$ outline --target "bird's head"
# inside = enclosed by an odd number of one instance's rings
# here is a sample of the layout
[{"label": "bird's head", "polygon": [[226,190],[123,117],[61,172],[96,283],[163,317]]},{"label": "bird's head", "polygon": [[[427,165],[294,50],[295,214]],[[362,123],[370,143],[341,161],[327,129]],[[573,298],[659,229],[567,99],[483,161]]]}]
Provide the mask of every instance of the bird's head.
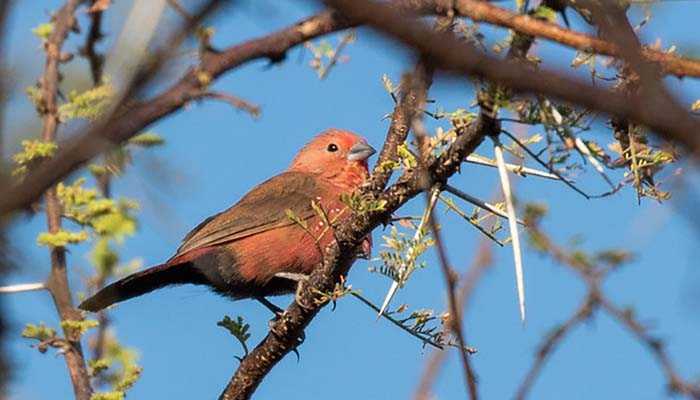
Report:
[{"label": "bird's head", "polygon": [[364,138],[354,133],[338,129],[329,129],[318,135],[300,150],[290,165],[289,170],[294,171],[318,174],[340,186],[353,188],[358,186],[368,177],[368,168],[367,159],[376,152],[367,142]]}]

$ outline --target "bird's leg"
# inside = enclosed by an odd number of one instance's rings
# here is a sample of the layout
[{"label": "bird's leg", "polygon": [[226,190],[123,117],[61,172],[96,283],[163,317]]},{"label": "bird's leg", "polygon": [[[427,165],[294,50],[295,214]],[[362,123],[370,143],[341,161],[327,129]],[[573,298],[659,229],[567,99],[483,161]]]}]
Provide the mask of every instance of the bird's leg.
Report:
[{"label": "bird's leg", "polygon": [[255,297],[255,299],[267,308],[278,318],[281,316],[284,311],[284,310],[268,300],[263,296],[257,296],[259,297]]},{"label": "bird's leg", "polygon": [[309,275],[305,274],[297,273],[283,272],[279,272],[273,276],[277,277],[294,281],[298,283],[298,282],[308,279]]},{"label": "bird's leg", "polygon": [[[300,291],[303,283],[308,279],[309,275],[297,273],[285,272],[280,272],[274,275],[276,278],[280,278],[289,280],[293,281],[297,283],[297,288],[295,294],[295,302],[303,308],[309,308],[304,305],[300,298]],[[294,348],[293,351],[297,357],[297,360],[299,360],[299,353],[296,348],[305,342],[305,332],[302,331],[298,339],[298,342]],[[273,332],[275,330],[270,330]]]},{"label": "bird's leg", "polygon": [[310,307],[305,305],[301,299],[300,293],[302,287],[302,283],[308,280],[309,275],[305,274],[285,272],[281,272],[274,275],[276,277],[286,279],[297,282],[297,286],[295,294],[295,302],[300,306],[305,309],[309,309]]}]

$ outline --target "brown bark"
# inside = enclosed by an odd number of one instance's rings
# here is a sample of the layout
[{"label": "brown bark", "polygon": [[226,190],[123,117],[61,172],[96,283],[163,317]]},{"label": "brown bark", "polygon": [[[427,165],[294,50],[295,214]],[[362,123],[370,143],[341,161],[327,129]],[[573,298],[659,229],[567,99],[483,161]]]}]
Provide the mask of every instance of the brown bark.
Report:
[{"label": "brown bark", "polygon": [[[59,80],[58,66],[63,43],[76,22],[74,14],[82,0],[69,0],[58,12],[54,18],[54,30],[45,45],[46,57],[46,63],[41,82],[44,111],[42,133],[42,139],[47,142],[55,142],[59,120],[57,105],[57,99]],[[61,321],[72,320],[82,320],[82,315],[73,306],[67,275],[66,252],[64,247],[51,247],[50,252],[51,269],[47,283],[48,288]],[[92,390],[83,355],[80,340],[80,334],[68,328],[63,329],[67,345],[64,351],[64,355],[73,387],[76,400],[89,400],[92,394]],[[49,233],[57,233],[61,228],[61,206],[57,195],[55,186],[50,186],[44,195],[47,224]]]}]

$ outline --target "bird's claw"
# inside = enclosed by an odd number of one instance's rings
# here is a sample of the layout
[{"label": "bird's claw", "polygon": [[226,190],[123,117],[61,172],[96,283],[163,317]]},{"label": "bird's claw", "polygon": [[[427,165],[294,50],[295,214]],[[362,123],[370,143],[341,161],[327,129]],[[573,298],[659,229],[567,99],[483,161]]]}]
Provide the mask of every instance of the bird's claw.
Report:
[{"label": "bird's claw", "polygon": [[[299,335],[296,339],[296,343],[291,350],[296,356],[298,363],[300,360],[300,354],[298,350],[298,347],[305,342],[306,337],[305,336],[305,332],[302,330]],[[285,334],[277,331],[276,326],[277,318],[269,321],[269,329],[270,333],[279,338],[284,338]]]},{"label": "bird's claw", "polygon": [[312,309],[313,307],[306,304],[301,295],[304,283],[308,282],[309,275],[304,274],[284,272],[276,273],[275,277],[291,280],[297,282],[297,287],[295,293],[295,302],[301,307],[306,310]]},{"label": "bird's claw", "polygon": [[262,297],[256,297],[255,299],[271,311],[275,316],[272,321],[274,321],[278,319],[284,314],[284,310],[268,300],[264,297],[260,296]]}]

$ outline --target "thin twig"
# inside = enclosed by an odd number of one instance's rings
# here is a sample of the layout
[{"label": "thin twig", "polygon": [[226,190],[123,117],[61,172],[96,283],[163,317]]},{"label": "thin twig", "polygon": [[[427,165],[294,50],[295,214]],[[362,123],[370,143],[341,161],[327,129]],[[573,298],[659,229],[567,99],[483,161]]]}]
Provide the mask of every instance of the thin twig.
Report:
[{"label": "thin twig", "polygon": [[519,400],[525,400],[536,379],[540,374],[543,368],[556,349],[573,330],[580,324],[590,318],[597,303],[597,301],[590,291],[579,308],[564,322],[551,329],[538,346],[536,352],[535,360],[531,366],[517,390],[514,399]]},{"label": "thin twig", "polygon": [[422,335],[416,332],[403,324],[399,321],[392,317],[389,313],[381,312],[380,308],[367,299],[356,291],[351,291],[350,294],[372,309],[376,312],[382,317],[386,319],[399,328],[420,340],[424,345],[429,345],[437,349],[442,350],[445,348],[443,346],[435,342],[428,337]]},{"label": "thin twig", "polygon": [[332,57],[319,73],[319,79],[323,80],[327,77],[331,70],[337,63],[342,53],[346,46],[354,40],[355,36],[355,32],[351,29],[350,31],[345,34],[335,50]]},{"label": "thin twig", "polygon": [[186,9],[182,6],[178,0],[167,0],[167,2],[183,19],[188,20],[192,19],[192,17]]},{"label": "thin twig", "polygon": [[[473,261],[472,265],[462,277],[457,296],[460,310],[464,310],[465,316],[469,307],[469,303],[474,290],[480,281],[485,272],[492,264],[492,257],[491,248],[488,241],[482,240],[479,245]],[[426,400],[430,399],[430,390],[446,357],[447,352],[441,351],[433,351],[431,356],[427,362],[414,396],[414,400]]]},{"label": "thin twig", "polygon": [[261,110],[260,106],[251,103],[239,97],[226,93],[214,91],[207,91],[202,93],[199,97],[202,98],[210,98],[220,100],[225,102],[229,104],[236,109],[241,110],[248,113],[254,118],[258,118],[261,114]]},{"label": "thin twig", "polygon": [[557,171],[542,160],[524,144],[517,139],[514,135],[509,132],[505,130],[500,131],[507,136],[515,143],[521,148],[537,162],[544,167],[553,174],[555,175],[568,186],[578,193],[585,197],[586,199],[590,199],[589,195],[581,190],[577,187],[572,182],[565,178]]},{"label": "thin twig", "polygon": [[[101,83],[104,63],[104,55],[97,52],[96,45],[105,37],[101,31],[103,16],[103,10],[95,10],[90,12],[89,11],[90,21],[90,27],[83,46],[80,50],[81,54],[87,59],[90,65],[90,69],[94,85],[97,85]],[[92,3],[94,4],[99,0],[93,0]]]},{"label": "thin twig", "polygon": [[633,313],[618,307],[607,298],[603,297],[600,301],[601,307],[613,318],[619,323],[630,331],[635,338],[648,349],[660,365],[666,377],[669,390],[673,393],[682,394],[696,400],[700,399],[700,385],[687,382],[680,376],[672,362],[670,357],[662,340],[649,334],[646,327],[636,320]]},{"label": "thin twig", "polygon": [[593,166],[596,170],[610,186],[614,190],[616,186],[607,175],[603,166],[592,154],[590,150],[580,137],[577,136],[574,141],[576,147],[586,158]]},{"label": "thin twig", "polygon": [[436,218],[434,214],[429,219],[429,224],[432,231],[440,265],[447,289],[448,301],[450,313],[449,321],[452,332],[456,337],[460,347],[460,359],[463,369],[470,399],[477,400],[478,396],[476,377],[466,352],[462,349],[466,348],[466,341],[462,326],[462,315],[461,310],[458,305],[457,297],[454,290],[456,282],[455,275],[449,265],[445,248],[441,238]]},{"label": "thin twig", "polygon": [[[43,114],[42,139],[46,142],[55,142],[59,121],[57,99],[59,88],[59,64],[63,45],[69,33],[75,26],[76,22],[75,13],[82,0],[68,0],[65,4],[54,16],[54,28],[45,46],[46,60],[44,71],[41,79],[42,89]],[[82,315],[73,307],[72,298],[67,275],[66,252],[65,247],[50,247],[51,270],[46,285],[52,297],[61,321],[72,320],[83,320]],[[66,341],[66,348],[63,353],[71,379],[76,400],[89,400],[92,395],[92,389],[80,341],[80,333],[64,325],[63,330]],[[49,234],[55,234],[61,230],[61,205],[57,195],[56,186],[50,186],[45,194],[45,210]]]},{"label": "thin twig", "polygon": [[504,244],[490,232],[488,231],[479,224],[478,221],[475,221],[469,216],[447,199],[444,196],[440,195],[439,198],[448,208],[457,214],[491,240],[503,248]]},{"label": "thin twig", "polygon": [[[395,294],[400,286],[401,288],[413,271],[412,265],[408,265],[415,261],[414,246],[411,246],[407,251],[406,257],[407,263],[402,265],[401,269],[397,273],[398,280],[393,280],[391,285],[384,299],[381,307],[379,311],[378,318],[385,312]],[[417,227],[412,241],[415,243],[421,240],[424,235],[425,229],[433,209],[435,206],[440,192],[436,190],[431,193],[430,200]]]},{"label": "thin twig", "polygon": [[[508,215],[493,205],[489,203],[485,202],[462,191],[453,186],[447,184],[444,186],[444,190],[472,204],[476,206],[492,213],[504,219],[508,219]],[[521,225],[526,225],[522,220],[518,219],[517,222]]]}]

